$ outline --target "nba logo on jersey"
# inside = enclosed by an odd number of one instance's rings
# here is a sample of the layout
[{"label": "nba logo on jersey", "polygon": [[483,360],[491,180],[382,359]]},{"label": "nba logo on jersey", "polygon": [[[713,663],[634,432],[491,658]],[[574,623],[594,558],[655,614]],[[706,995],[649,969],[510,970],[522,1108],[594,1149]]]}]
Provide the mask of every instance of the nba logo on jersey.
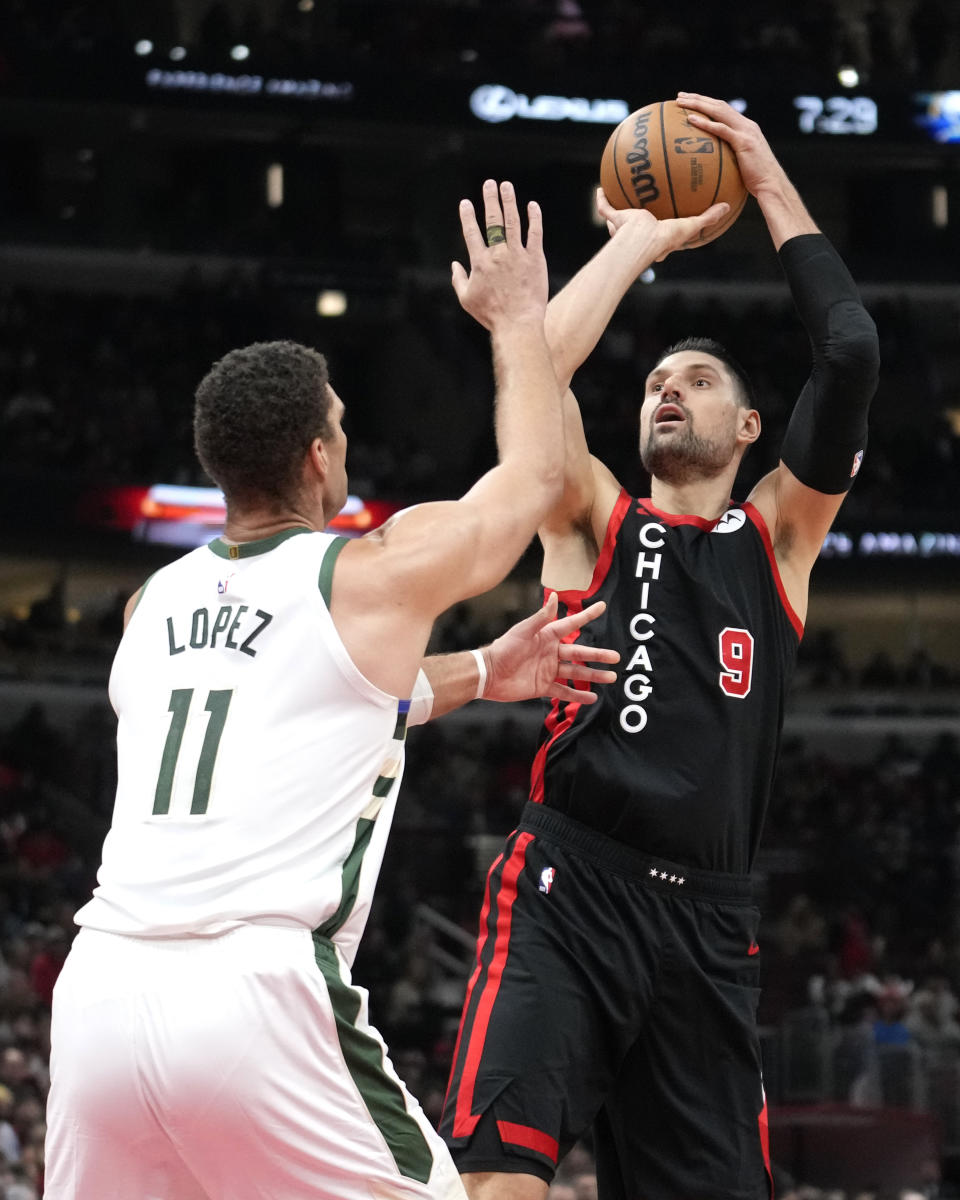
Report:
[{"label": "nba logo on jersey", "polygon": [[555,868],[551,867],[545,867],[541,873],[539,884],[539,890],[548,895],[552,887],[556,873]]},{"label": "nba logo on jersey", "polygon": [[227,592],[229,583],[235,573],[232,573],[224,579],[218,581],[217,590],[219,595],[223,595]]},{"label": "nba logo on jersey", "polygon": [[853,459],[850,475],[851,478],[855,477],[858,473],[862,464],[864,451],[862,449],[857,451]]}]

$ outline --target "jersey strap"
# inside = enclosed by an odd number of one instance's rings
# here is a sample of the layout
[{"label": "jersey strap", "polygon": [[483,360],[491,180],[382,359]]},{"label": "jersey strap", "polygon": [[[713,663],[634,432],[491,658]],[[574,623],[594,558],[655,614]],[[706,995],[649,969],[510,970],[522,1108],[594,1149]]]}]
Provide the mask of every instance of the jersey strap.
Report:
[{"label": "jersey strap", "polygon": [[771,537],[766,523],[762,515],[751,502],[747,501],[740,506],[756,529],[761,538],[780,600],[799,641],[803,637],[804,625],[788,599],[774,551]]},{"label": "jersey strap", "polygon": [[348,539],[340,535],[332,541],[324,553],[320,568],[318,579],[318,586],[328,611],[331,605],[333,574],[335,564],[339,555],[347,543]]}]

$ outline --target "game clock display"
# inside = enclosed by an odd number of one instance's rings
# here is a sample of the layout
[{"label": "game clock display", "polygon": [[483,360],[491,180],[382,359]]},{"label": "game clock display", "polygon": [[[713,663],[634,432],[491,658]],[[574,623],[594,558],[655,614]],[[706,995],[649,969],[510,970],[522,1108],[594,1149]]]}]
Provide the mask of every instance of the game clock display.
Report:
[{"label": "game clock display", "polygon": [[[821,134],[841,136],[870,136],[879,132],[879,102],[868,95],[833,95],[825,97],[814,95],[798,95],[793,98],[793,106],[797,113],[797,131],[802,134]],[[960,90],[916,92],[911,96],[912,108],[912,129],[921,131],[933,142],[941,144],[960,144]],[[890,101],[885,105],[886,115],[891,117],[892,130],[903,129],[905,113],[903,105]]]}]

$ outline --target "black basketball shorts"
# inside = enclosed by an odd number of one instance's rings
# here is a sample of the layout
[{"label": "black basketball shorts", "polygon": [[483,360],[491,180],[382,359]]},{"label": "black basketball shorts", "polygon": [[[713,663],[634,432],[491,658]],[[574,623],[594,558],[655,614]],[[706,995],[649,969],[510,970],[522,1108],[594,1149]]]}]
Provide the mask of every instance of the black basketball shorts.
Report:
[{"label": "black basketball shorts", "polygon": [[551,1182],[559,1160],[592,1125],[602,1200],[767,1200],[771,1196],[766,1116],[756,1022],[760,962],[756,940],[759,918],[748,877],[699,872],[643,855],[541,805],[529,803],[487,878],[475,967],[469,981],[440,1130],[461,1172],[524,1172]]}]

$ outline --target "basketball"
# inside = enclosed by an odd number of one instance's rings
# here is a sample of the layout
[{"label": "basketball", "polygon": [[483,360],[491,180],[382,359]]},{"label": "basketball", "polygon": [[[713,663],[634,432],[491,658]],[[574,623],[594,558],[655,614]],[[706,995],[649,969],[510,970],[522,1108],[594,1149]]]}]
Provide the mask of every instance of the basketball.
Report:
[{"label": "basketball", "polygon": [[601,159],[601,185],[612,208],[646,208],[659,219],[700,215],[714,203],[725,202],[731,206],[726,218],[702,232],[694,244],[707,244],[729,229],[743,210],[747,196],[734,152],[727,142],[689,124],[686,111],[674,101],[654,102],[631,113],[612,131]]}]

